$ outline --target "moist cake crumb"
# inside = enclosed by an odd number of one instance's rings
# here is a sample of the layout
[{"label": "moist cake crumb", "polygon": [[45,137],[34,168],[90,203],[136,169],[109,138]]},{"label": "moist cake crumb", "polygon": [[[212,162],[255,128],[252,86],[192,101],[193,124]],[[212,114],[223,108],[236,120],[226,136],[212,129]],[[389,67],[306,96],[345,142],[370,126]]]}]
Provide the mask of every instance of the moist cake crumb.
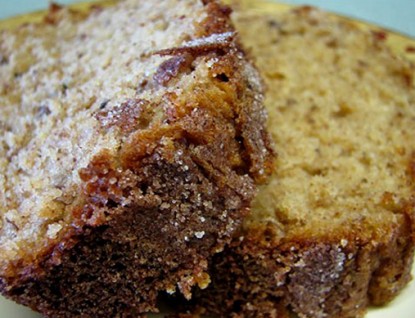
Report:
[{"label": "moist cake crumb", "polygon": [[269,126],[278,156],[274,164],[275,173],[268,184],[262,186],[253,203],[251,214],[246,218],[230,245],[221,253],[213,256],[210,262],[211,286],[198,293],[193,303],[216,317],[289,317],[292,313],[303,318],[334,317],[338,318],[363,317],[369,305],[382,305],[391,301],[409,281],[414,251],[415,180],[414,167],[415,96],[414,65],[391,52],[385,43],[386,35],[364,31],[352,23],[310,7],[300,7],[281,14],[261,13],[244,9],[244,2],[240,2],[233,19],[242,41],[251,53],[267,87],[265,103],[269,116]]}]

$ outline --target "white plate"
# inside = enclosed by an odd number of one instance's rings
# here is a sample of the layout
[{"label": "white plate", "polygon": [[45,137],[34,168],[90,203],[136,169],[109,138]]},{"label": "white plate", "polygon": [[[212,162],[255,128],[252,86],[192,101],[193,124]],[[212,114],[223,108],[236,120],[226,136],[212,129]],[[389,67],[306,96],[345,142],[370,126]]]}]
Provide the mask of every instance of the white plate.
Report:
[{"label": "white plate", "polygon": [[[415,318],[415,282],[413,279],[410,283],[401,293],[396,299],[386,306],[377,308],[371,308],[365,318]],[[412,276],[415,276],[415,266],[413,266],[412,271]]]}]

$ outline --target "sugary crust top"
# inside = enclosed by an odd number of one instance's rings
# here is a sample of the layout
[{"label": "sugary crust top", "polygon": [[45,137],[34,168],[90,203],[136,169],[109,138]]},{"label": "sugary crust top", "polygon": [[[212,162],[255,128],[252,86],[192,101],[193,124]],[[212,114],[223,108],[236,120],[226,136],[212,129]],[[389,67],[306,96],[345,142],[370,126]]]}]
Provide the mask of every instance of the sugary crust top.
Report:
[{"label": "sugary crust top", "polygon": [[[5,156],[1,158],[2,179],[0,244],[3,257],[0,266],[3,275],[13,277],[30,263],[33,267],[58,246],[69,248],[77,241],[72,238],[86,226],[100,226],[112,217],[110,205],[129,205],[128,175],[140,170],[140,161],[160,146],[174,153],[177,140],[196,152],[194,157],[211,158],[205,169],[214,182],[236,189],[244,205],[252,196],[253,180],[262,181],[269,170],[271,154],[269,140],[263,126],[266,118],[262,105],[262,90],[258,75],[239,48],[228,20],[229,10],[214,1],[182,1],[170,0],[155,4],[144,1],[123,1],[115,6],[103,9],[95,7],[88,15],[54,7],[43,25],[24,25],[13,31],[2,32],[1,53],[1,128],[4,132],[0,145]],[[202,153],[202,145],[213,145]]]}]

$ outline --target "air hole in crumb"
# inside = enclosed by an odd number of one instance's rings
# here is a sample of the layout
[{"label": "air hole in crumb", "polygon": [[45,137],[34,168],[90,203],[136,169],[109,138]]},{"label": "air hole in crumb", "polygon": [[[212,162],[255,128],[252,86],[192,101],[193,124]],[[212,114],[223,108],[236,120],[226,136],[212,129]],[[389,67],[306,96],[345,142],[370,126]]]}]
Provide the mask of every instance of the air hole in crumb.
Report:
[{"label": "air hole in crumb", "polygon": [[329,48],[337,48],[339,45],[338,41],[336,40],[338,39],[331,39],[326,42],[326,46]]},{"label": "air hole in crumb", "polygon": [[281,25],[282,27],[281,23],[277,22],[279,21],[273,20],[269,20],[267,23],[269,27],[279,29],[281,29]]},{"label": "air hole in crumb", "polygon": [[52,284],[50,285],[51,291],[52,292],[54,296],[59,297],[59,298],[62,297],[61,288],[60,290],[60,285],[56,284]]},{"label": "air hole in crumb", "polygon": [[91,282],[95,280],[95,279],[92,275],[86,274],[83,273],[78,276],[78,281],[85,282]]},{"label": "air hole in crumb", "polygon": [[11,131],[11,129],[10,125],[9,125],[0,119],[0,130],[2,130],[2,132]]},{"label": "air hole in crumb", "polygon": [[114,208],[118,206],[118,204],[114,201],[110,199],[110,201],[109,199],[106,205],[108,208]]},{"label": "air hole in crumb", "polygon": [[239,300],[235,300],[233,304],[233,309],[232,307],[233,312],[240,312],[242,310],[244,302]]},{"label": "air hole in crumb", "polygon": [[150,88],[150,84],[148,80],[146,79],[141,80],[139,83],[138,83],[136,87],[136,91],[138,94],[141,93]]},{"label": "air hole in crumb", "polygon": [[24,191],[23,193],[23,197],[26,198],[26,199],[31,197],[31,193],[28,191]]},{"label": "air hole in crumb", "polygon": [[341,103],[338,110],[332,113],[333,117],[338,118],[342,118],[346,117],[351,114],[353,113],[353,108],[348,105],[344,103]]},{"label": "air hole in crumb", "polygon": [[76,263],[78,262],[78,258],[77,255],[73,254],[71,255],[70,255],[69,259],[71,263]]},{"label": "air hole in crumb", "polygon": [[50,111],[49,107],[45,106],[41,106],[37,108],[37,110],[36,117],[40,118],[41,117],[46,116],[51,114],[51,109]]},{"label": "air hole in crumb", "polygon": [[304,170],[308,175],[313,176],[323,176],[325,175],[325,171],[322,169],[314,167],[304,167]]},{"label": "air hole in crumb", "polygon": [[276,71],[278,72],[271,72],[267,73],[268,77],[271,79],[279,80],[283,80],[286,79],[286,75],[284,73],[280,72]]},{"label": "air hole in crumb", "polygon": [[108,99],[109,100],[105,100],[101,103],[99,108],[102,110],[103,109],[106,107],[110,100]]},{"label": "air hole in crumb", "polygon": [[2,55],[0,55],[0,65],[4,65],[8,63],[9,62],[7,57]]},{"label": "air hole in crumb", "polygon": [[62,94],[64,94],[65,96],[67,89],[68,91],[68,85],[65,83],[63,83],[62,86]]},{"label": "air hole in crumb", "polygon": [[229,82],[229,79],[227,75],[223,73],[219,74],[215,77],[218,79],[223,82]]},{"label": "air hole in crumb", "polygon": [[114,265],[114,269],[118,272],[124,272],[126,268],[127,267],[123,264],[118,262]]},{"label": "air hole in crumb", "polygon": [[140,188],[142,192],[144,195],[147,194],[148,189],[148,185],[147,184],[143,184],[139,186],[141,187]]},{"label": "air hole in crumb", "polygon": [[267,242],[271,242],[274,236],[274,232],[269,228],[268,228],[264,231],[263,236],[264,234],[264,240]]}]

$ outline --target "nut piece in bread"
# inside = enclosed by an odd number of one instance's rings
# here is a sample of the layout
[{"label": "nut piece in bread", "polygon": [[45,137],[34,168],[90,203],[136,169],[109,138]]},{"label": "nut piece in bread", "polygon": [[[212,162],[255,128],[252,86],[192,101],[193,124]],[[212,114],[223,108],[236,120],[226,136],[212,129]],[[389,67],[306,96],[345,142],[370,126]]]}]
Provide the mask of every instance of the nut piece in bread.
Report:
[{"label": "nut piece in bread", "polygon": [[125,0],[108,7],[94,7],[87,13],[53,6],[43,23],[22,25],[18,29],[0,32],[0,53],[0,290],[4,295],[49,317],[135,317],[147,311],[156,311],[155,303],[159,291],[175,292],[177,288],[188,298],[193,285],[204,287],[209,283],[206,258],[222,249],[247,212],[257,183],[264,179],[269,169],[272,153],[264,126],[265,116],[262,100],[262,86],[258,74],[239,47],[229,19],[230,10],[215,1],[160,1]]}]

